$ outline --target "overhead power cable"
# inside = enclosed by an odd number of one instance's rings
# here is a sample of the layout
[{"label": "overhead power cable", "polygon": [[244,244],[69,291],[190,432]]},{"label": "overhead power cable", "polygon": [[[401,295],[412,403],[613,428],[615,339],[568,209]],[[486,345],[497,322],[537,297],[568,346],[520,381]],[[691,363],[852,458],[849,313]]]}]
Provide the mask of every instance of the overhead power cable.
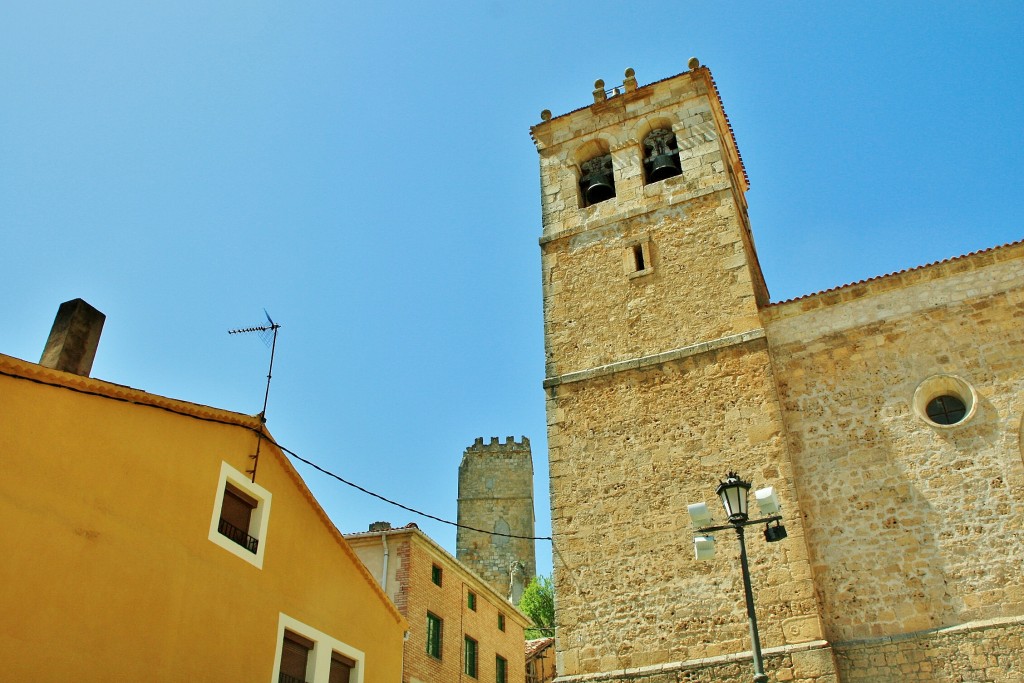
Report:
[{"label": "overhead power cable", "polygon": [[451,521],[410,507],[367,489],[346,479],[335,473],[299,455],[275,441],[273,444],[292,457],[322,473],[340,482],[382,501],[417,515],[448,525],[468,530],[491,535],[517,539],[532,540],[541,540],[552,541],[552,537],[542,537],[519,535],[485,530]]}]

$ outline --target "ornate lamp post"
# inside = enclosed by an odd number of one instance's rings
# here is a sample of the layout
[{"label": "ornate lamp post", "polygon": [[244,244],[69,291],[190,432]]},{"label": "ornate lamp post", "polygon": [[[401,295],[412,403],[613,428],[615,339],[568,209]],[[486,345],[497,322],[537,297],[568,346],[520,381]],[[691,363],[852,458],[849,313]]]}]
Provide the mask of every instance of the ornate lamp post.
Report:
[{"label": "ornate lamp post", "polygon": [[707,560],[714,556],[714,538],[711,533],[732,528],[736,532],[740,548],[740,562],[744,586],[744,592],[752,646],[752,655],[754,671],[753,683],[768,683],[769,679],[763,670],[763,663],[745,544],[744,527],[765,523],[765,537],[767,542],[778,542],[787,536],[786,530],[781,524],[780,508],[777,496],[773,488],[769,487],[755,492],[755,498],[763,518],[750,520],[748,510],[748,495],[751,484],[743,480],[734,472],[730,472],[725,480],[720,482],[716,492],[722,502],[727,518],[727,525],[710,525],[711,515],[704,503],[689,505],[688,510],[695,528],[695,552],[697,560]]}]

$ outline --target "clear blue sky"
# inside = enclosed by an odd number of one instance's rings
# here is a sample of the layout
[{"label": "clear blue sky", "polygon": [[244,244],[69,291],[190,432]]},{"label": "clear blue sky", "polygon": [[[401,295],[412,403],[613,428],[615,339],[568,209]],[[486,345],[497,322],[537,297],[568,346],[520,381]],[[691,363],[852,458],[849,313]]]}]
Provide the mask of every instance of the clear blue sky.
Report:
[{"label": "clear blue sky", "polygon": [[[537,157],[527,131],[546,107],[557,115],[589,103],[595,78],[618,84],[629,66],[642,84],[685,71],[688,57],[697,55],[716,77],[751,180],[750,209],[757,250],[774,301],[1023,238],[1019,209],[1024,183],[1024,2],[695,3],[519,2],[452,3],[204,1],[6,3],[0,25],[0,270],[2,277],[0,353],[37,361],[59,302],[81,296],[109,316],[92,376],[169,396],[252,414],[261,408],[268,351],[256,338],[229,337],[227,329],[261,323],[264,306],[282,326],[268,415],[271,431],[282,444],[373,490],[448,519],[456,518],[457,465],[476,436],[527,435],[535,448],[538,534],[549,534],[539,259],[540,216]],[[298,466],[340,530],[359,531],[375,520],[414,521],[453,551],[455,531],[377,502]],[[549,571],[550,549],[539,543],[539,568]]]}]

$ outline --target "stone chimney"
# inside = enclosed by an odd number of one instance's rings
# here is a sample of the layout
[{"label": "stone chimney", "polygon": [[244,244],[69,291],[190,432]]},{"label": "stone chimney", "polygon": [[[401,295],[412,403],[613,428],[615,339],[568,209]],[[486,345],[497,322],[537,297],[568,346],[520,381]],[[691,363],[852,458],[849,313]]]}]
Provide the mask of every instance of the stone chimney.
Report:
[{"label": "stone chimney", "polygon": [[105,315],[81,299],[74,299],[60,305],[40,361],[42,366],[85,376],[90,374],[105,319]]},{"label": "stone chimney", "polygon": [[384,521],[377,521],[379,522],[374,522],[369,525],[369,532],[380,532],[387,531],[392,529],[392,525],[388,522]]}]

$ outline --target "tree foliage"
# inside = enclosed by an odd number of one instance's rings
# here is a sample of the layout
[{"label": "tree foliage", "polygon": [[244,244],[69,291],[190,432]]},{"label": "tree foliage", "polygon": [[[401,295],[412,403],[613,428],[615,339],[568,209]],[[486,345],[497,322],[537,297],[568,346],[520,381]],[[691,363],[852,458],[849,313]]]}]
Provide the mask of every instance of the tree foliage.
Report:
[{"label": "tree foliage", "polygon": [[555,616],[554,611],[554,589],[551,577],[537,576],[531,582],[524,591],[518,605],[519,609],[534,621],[534,627],[526,629],[525,636],[528,639],[550,636],[554,635]]}]

